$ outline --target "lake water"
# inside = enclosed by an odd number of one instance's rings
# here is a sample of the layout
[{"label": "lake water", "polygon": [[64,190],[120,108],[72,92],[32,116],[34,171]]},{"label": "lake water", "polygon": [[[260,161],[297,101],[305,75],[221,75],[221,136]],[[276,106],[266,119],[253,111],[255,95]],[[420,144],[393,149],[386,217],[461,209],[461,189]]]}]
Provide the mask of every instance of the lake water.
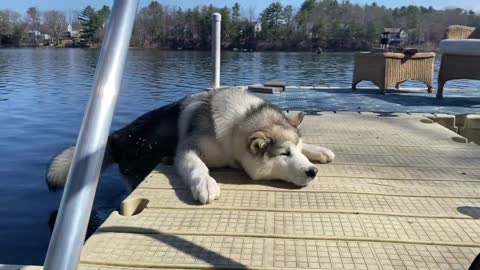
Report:
[{"label": "lake water", "polygon": [[[47,165],[52,157],[64,148],[74,144],[89,94],[99,50],[67,49],[0,49],[0,178],[2,185],[0,192],[0,263],[21,264],[42,264],[50,236],[49,220],[52,213],[58,208],[61,194],[49,192],[44,181]],[[165,52],[153,50],[130,50],[118,104],[113,121],[113,129],[120,128],[141,114],[192,93],[200,91],[209,86],[211,75],[211,61],[209,52]],[[353,54],[343,53],[317,55],[312,53],[225,53],[222,60],[222,85],[241,85],[264,82],[273,79],[284,79],[291,85],[350,86],[353,67]],[[338,108],[332,108],[334,92],[298,90],[271,99],[284,107],[314,110],[349,109],[357,103],[340,104]],[[94,207],[95,213],[100,219],[116,208],[127,194],[116,168],[110,168],[101,178]],[[471,95],[462,100],[475,111],[480,103],[479,96],[466,88],[480,89],[480,83],[471,81],[459,81],[447,85],[460,94]],[[327,103],[318,102],[312,107],[305,99],[327,100]],[[431,108],[447,108],[448,103],[439,103]],[[424,87],[418,83],[406,83],[407,86]],[[358,108],[368,110],[368,101],[363,106]],[[369,95],[379,97],[370,90]],[[346,94],[347,89],[337,92]],[[286,99],[295,100],[290,104]],[[428,102],[434,99],[429,95]],[[398,97],[391,95],[393,100]]]}]

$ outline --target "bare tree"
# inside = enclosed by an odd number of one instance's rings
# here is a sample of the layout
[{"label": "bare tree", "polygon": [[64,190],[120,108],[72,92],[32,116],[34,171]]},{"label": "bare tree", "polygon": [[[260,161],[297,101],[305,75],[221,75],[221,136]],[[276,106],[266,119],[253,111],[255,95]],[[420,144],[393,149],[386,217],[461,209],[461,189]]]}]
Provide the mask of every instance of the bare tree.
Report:
[{"label": "bare tree", "polygon": [[249,22],[253,22],[256,21],[257,18],[255,8],[253,7],[249,7],[248,10],[248,16]]},{"label": "bare tree", "polygon": [[[27,22],[33,32],[34,31],[39,31],[41,19],[41,15],[39,11],[36,7],[30,7],[27,11],[27,16],[26,18]],[[38,46],[38,41],[37,37],[36,32],[34,32],[33,36],[33,40],[34,46]]]},{"label": "bare tree", "polygon": [[71,9],[70,9],[66,11],[66,15],[65,13],[67,23],[72,24],[79,24],[78,16],[79,17],[81,13],[81,10]]},{"label": "bare tree", "polygon": [[61,42],[60,38],[62,33],[66,28],[67,23],[66,22],[66,18],[64,14],[64,13],[55,10],[51,10],[44,13],[44,22],[47,26],[51,35],[55,38],[56,42],[56,45],[59,45]]},{"label": "bare tree", "polygon": [[82,27],[80,22],[78,18],[80,16],[81,12],[80,10],[73,9],[69,9],[66,13],[66,20],[68,25],[69,23],[72,27],[72,30],[80,30]]},{"label": "bare tree", "polygon": [[139,10],[136,19],[135,33],[139,36],[134,40],[143,46],[156,46],[160,45],[162,36],[164,39],[167,35],[167,25],[162,24],[163,21],[165,21],[165,17],[167,12],[165,8],[160,4],[156,1],[152,1],[149,5]]},{"label": "bare tree", "polygon": [[16,46],[20,46],[21,39],[22,39],[25,28],[25,24],[21,19],[21,14],[12,10],[6,9],[4,10],[0,10],[0,46],[3,45],[11,46],[12,45]]},{"label": "bare tree", "polygon": [[21,19],[21,14],[15,11],[8,9],[4,9],[6,10],[0,10],[0,20],[2,23],[11,24],[19,23]]}]

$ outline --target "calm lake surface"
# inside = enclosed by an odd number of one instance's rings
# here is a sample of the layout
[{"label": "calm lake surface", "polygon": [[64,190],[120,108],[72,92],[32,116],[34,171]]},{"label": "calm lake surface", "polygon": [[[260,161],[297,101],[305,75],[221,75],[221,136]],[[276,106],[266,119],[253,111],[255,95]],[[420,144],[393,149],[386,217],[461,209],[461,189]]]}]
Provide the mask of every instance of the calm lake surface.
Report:
[{"label": "calm lake surface", "polygon": [[[42,264],[51,234],[49,223],[51,214],[58,208],[61,193],[48,192],[45,182],[46,167],[51,158],[64,148],[74,144],[79,129],[90,90],[99,51],[86,49],[0,49],[0,178],[2,185],[0,192],[0,263],[19,264]],[[209,52],[165,52],[153,50],[130,50],[112,129],[120,128],[143,113],[176,100],[188,94],[200,91],[209,86],[211,75],[211,61]],[[291,85],[350,86],[353,67],[353,54],[337,53],[318,55],[311,53],[242,53],[224,52],[222,62],[222,85],[243,85],[263,82],[273,79],[284,79]],[[117,207],[127,194],[116,168],[111,167],[101,178],[94,207],[94,215],[100,220]],[[480,87],[476,81],[458,81],[447,86],[460,89]],[[418,83],[406,83],[407,86],[424,87]],[[331,109],[317,105],[316,110]]]}]

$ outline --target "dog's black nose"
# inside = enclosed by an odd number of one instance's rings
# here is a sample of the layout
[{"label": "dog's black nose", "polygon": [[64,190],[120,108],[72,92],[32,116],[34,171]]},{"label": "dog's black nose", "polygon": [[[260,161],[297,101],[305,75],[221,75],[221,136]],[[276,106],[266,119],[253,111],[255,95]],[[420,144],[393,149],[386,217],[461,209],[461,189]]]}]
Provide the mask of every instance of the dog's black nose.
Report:
[{"label": "dog's black nose", "polygon": [[315,167],[311,167],[306,171],[305,172],[306,176],[312,178],[314,178],[316,175],[318,171],[319,170]]}]

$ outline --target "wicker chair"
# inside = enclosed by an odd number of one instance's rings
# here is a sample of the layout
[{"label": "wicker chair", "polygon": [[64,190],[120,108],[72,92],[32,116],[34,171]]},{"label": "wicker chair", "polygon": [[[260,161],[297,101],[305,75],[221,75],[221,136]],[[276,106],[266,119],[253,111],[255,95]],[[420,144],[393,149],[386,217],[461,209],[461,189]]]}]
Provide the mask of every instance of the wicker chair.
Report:
[{"label": "wicker chair", "polygon": [[362,53],[355,54],[354,63],[354,69],[352,83],[352,89],[356,89],[356,85],[361,81],[366,80],[373,82],[380,89],[380,93],[384,94],[389,86],[394,85],[397,90],[401,83],[408,80],[415,80],[423,82],[427,85],[427,91],[431,94],[433,79],[433,66],[435,53],[417,53],[413,55],[406,55],[402,53],[384,52]]},{"label": "wicker chair", "polygon": [[440,42],[440,51],[442,55],[441,63],[438,78],[438,88],[436,96],[438,98],[442,98],[444,86],[447,81],[455,79],[475,79],[480,80],[480,28],[476,29],[472,27],[456,25],[449,26],[445,34],[446,38]]}]

